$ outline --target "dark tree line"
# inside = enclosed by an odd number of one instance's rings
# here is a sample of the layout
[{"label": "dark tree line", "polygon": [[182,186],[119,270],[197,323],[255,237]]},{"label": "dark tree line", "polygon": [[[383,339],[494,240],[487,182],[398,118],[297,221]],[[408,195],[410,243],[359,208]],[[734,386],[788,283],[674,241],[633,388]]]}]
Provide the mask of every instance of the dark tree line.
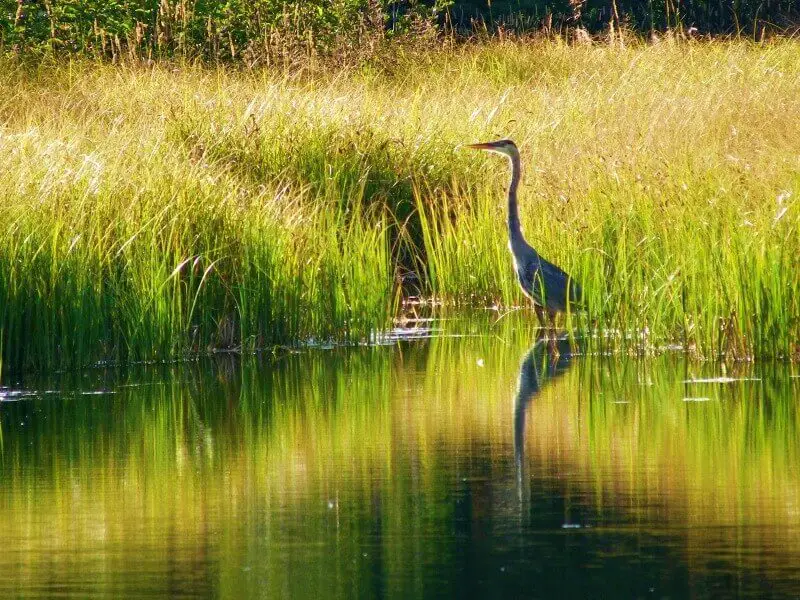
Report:
[{"label": "dark tree line", "polygon": [[532,27],[551,18],[556,27],[578,24],[593,32],[608,26],[609,21],[644,33],[653,30],[662,31],[671,28],[696,28],[699,32],[715,34],[747,33],[765,27],[775,30],[789,29],[800,16],[800,2],[794,0],[505,0],[456,0],[451,8],[452,17],[461,28],[474,19],[486,19],[496,22],[505,22],[511,26]]},{"label": "dark tree line", "polygon": [[800,14],[800,0],[0,0],[0,52],[53,51],[82,52],[114,56],[127,53],[138,56],[190,55],[226,59],[245,56],[311,52],[329,53],[368,46],[422,29],[468,35],[477,27],[490,32],[501,27],[519,32],[543,29],[561,31],[578,26],[594,33],[611,26],[642,31],[695,27],[700,33],[721,34],[773,31],[790,28]]}]

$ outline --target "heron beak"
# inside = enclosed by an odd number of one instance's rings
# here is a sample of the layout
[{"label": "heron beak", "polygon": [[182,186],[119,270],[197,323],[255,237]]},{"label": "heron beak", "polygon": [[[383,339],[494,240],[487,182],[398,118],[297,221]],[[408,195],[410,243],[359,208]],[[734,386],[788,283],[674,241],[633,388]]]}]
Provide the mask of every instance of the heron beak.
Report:
[{"label": "heron beak", "polygon": [[495,148],[495,143],[478,143],[476,144],[467,144],[466,147],[469,148],[483,150],[491,150]]}]

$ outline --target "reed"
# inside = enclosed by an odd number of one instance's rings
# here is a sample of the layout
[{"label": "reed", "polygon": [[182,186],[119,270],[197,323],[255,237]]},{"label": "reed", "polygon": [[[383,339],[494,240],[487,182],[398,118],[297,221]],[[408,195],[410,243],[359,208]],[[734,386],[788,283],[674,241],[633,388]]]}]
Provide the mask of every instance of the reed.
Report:
[{"label": "reed", "polygon": [[[800,113],[795,93],[800,85],[800,72],[788,60],[793,43],[762,47],[731,43],[673,47],[661,45],[625,49],[583,48],[521,49],[513,44],[475,53],[449,81],[486,81],[463,89],[466,98],[450,89],[453,104],[441,112],[452,122],[472,127],[461,135],[467,140],[511,136],[521,145],[526,168],[522,191],[522,220],[529,242],[584,283],[587,311],[573,323],[599,351],[654,353],[673,343],[701,358],[797,358],[800,329],[800,212],[798,208],[798,145],[789,131]],[[424,232],[428,279],[436,297],[459,303],[523,304],[504,251],[504,188],[508,175],[505,161],[480,156],[456,161],[459,185],[443,190],[419,189],[416,196]]]},{"label": "reed", "polygon": [[[152,126],[153,114],[136,115],[139,107],[156,100],[131,91],[130,104],[120,107],[83,106],[85,80],[62,95],[63,109],[48,122],[34,122],[43,105],[22,117],[35,119],[22,130],[13,116],[7,121],[0,141],[8,158],[2,172],[0,267],[1,325],[5,365],[13,370],[47,367],[70,368],[99,360],[121,362],[191,356],[215,350],[250,350],[306,340],[359,340],[386,324],[391,311],[392,286],[385,216],[372,209],[370,219],[359,217],[365,197],[352,188],[346,210],[297,181],[271,180],[247,183],[223,165],[213,165],[172,143],[166,127]],[[113,71],[87,71],[78,76],[101,80],[121,76]],[[118,89],[107,95],[119,102]]]},{"label": "reed", "polygon": [[520,201],[526,235],[537,249],[580,279],[587,293],[587,311],[566,325],[597,343],[597,351],[653,353],[675,344],[701,358],[797,358],[800,335],[800,211],[798,207],[800,155],[794,129],[800,113],[799,43],[779,40],[765,45],[731,42],[567,46],[559,41],[497,41],[417,52],[408,50],[358,68],[248,71],[173,63],[113,66],[80,61],[32,67],[6,61],[0,69],[0,232],[0,343],[5,369],[79,366],[100,360],[123,361],[192,356],[211,350],[251,350],[303,340],[361,340],[387,325],[396,304],[398,275],[416,270],[421,292],[454,305],[521,304],[505,251],[503,188],[508,174],[503,163],[458,149],[460,143],[511,136],[522,148],[525,172]]}]

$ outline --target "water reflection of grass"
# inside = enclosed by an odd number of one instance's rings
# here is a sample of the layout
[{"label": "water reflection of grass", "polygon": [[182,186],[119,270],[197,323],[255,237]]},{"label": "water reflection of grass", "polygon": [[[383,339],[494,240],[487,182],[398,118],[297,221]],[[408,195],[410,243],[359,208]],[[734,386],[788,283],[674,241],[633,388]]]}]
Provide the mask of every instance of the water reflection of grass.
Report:
[{"label": "water reflection of grass", "polygon": [[[209,587],[231,595],[256,583],[240,570],[247,565],[267,575],[263,593],[325,594],[328,581],[339,581],[341,595],[369,580],[378,555],[397,596],[412,593],[406,571],[409,564],[429,564],[457,552],[450,535],[455,507],[449,499],[463,478],[484,477],[502,487],[514,438],[514,399],[520,363],[528,342],[524,329],[511,322],[502,343],[487,337],[432,340],[424,345],[308,353],[287,357],[259,369],[221,363],[208,373],[205,367],[153,370],[130,376],[136,387],[117,387],[117,393],[2,405],[5,447],[1,457],[0,529],[3,539],[19,545],[21,553],[3,559],[21,567],[8,581],[40,582],[43,555],[51,555],[49,566],[65,577],[71,570],[90,567],[106,574],[96,585],[98,590],[133,590],[138,582],[117,575],[170,563],[188,578],[192,569],[211,570]],[[581,362],[548,384],[527,408],[525,460],[531,477],[558,471],[560,493],[577,497],[589,494],[600,516],[623,510],[634,520],[710,526],[785,523],[787,531],[781,551],[800,557],[800,543],[790,533],[797,526],[798,470],[800,459],[800,424],[794,403],[799,383],[782,371],[757,370],[760,380],[725,384],[688,384],[683,381],[704,374],[671,357],[647,365]],[[512,508],[490,496],[472,500],[501,519]],[[684,403],[682,399],[695,394],[714,398],[706,403]],[[702,532],[696,533],[690,553],[702,554]],[[132,555],[145,553],[139,568],[131,565]],[[304,559],[308,563],[301,582],[296,569]],[[85,562],[103,549],[101,564]],[[350,561],[364,553],[371,555],[354,566]]]},{"label": "water reflection of grass", "polygon": [[[765,369],[764,380],[725,384],[690,385],[662,382],[644,390],[632,405],[604,406],[593,412],[590,427],[593,460],[629,469],[643,459],[652,464],[659,477],[653,481],[629,481],[628,486],[633,489],[645,487],[667,498],[684,496],[686,504],[670,507],[677,519],[688,519],[692,524],[762,522],[768,513],[773,523],[798,523],[793,498],[797,498],[798,486],[797,470],[800,459],[800,418],[793,400],[798,390],[786,377]],[[702,404],[687,404],[679,401],[681,397],[697,394],[711,400]]]}]

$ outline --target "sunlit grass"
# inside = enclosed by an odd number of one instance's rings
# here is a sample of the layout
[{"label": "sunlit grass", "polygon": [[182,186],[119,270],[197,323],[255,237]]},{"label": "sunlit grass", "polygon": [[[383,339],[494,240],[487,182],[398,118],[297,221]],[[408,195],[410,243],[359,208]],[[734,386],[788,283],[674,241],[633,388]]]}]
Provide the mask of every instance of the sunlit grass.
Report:
[{"label": "sunlit grass", "polygon": [[76,63],[30,69],[6,62],[0,72],[0,193],[0,328],[4,362],[13,369],[190,355],[210,349],[253,348],[311,338],[360,339],[385,326],[394,304],[397,276],[410,268],[419,272],[421,292],[455,304],[521,304],[505,247],[503,192],[508,173],[502,160],[459,149],[460,144],[503,136],[515,138],[523,154],[522,218],[529,242],[583,282],[588,310],[570,323],[579,333],[597,334],[598,350],[653,352],[673,343],[703,358],[797,357],[800,334],[800,149],[795,132],[800,116],[800,46],[789,40],[761,46],[743,42],[571,47],[557,42],[499,43],[405,54],[354,71],[246,72],[169,63],[146,68]]},{"label": "sunlit grass", "polygon": [[[387,213],[367,206],[363,189],[349,189],[347,207],[296,180],[279,178],[245,181],[226,164],[212,164],[176,142],[171,134],[181,117],[149,111],[162,85],[168,85],[169,71],[155,72],[159,79],[143,86],[137,79],[151,77],[144,72],[124,73],[100,68],[81,71],[78,80],[59,95],[60,70],[29,88],[25,78],[17,82],[18,93],[39,94],[38,85],[55,87],[51,97],[16,114],[17,98],[1,106],[7,119],[0,141],[6,160],[0,175],[2,241],[0,245],[0,328],[6,364],[13,369],[48,366],[80,366],[96,360],[130,361],[191,355],[211,350],[252,349],[306,340],[364,339],[372,331],[386,326],[393,300]],[[209,74],[201,72],[190,86],[204,85]],[[61,104],[58,114],[47,114],[48,107]]]},{"label": "sunlit grass", "polygon": [[[431,113],[470,127],[460,136],[469,141],[502,136],[516,138],[523,155],[522,219],[529,242],[583,282],[588,308],[580,328],[601,334],[601,349],[656,351],[670,341],[706,359],[726,355],[736,358],[796,356],[799,328],[800,213],[797,200],[800,177],[800,147],[791,132],[800,114],[800,74],[794,42],[764,47],[735,44],[636,47],[631,49],[540,47],[524,50],[512,45],[476,53],[454,70],[447,110],[430,107]],[[454,188],[436,193],[424,188],[416,195],[424,220],[430,283],[438,296],[462,302],[522,303],[504,252],[504,188],[508,175],[505,160],[480,156],[468,169],[457,159],[461,173]],[[482,82],[459,90],[459,82]],[[446,218],[432,208],[436,204],[445,208]]]}]

